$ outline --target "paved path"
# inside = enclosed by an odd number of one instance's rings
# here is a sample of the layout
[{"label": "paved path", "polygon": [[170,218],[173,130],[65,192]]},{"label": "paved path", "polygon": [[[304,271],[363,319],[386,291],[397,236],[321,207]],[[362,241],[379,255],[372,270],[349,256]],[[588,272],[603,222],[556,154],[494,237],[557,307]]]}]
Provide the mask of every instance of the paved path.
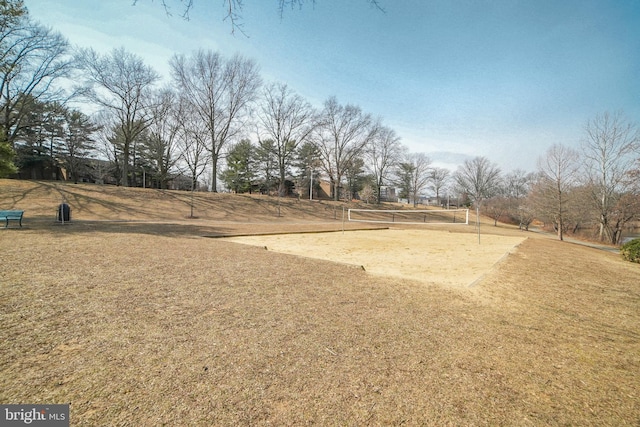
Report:
[{"label": "paved path", "polygon": [[[571,238],[564,236],[563,239],[564,242],[586,246],[596,249],[602,250],[613,253],[618,254],[620,253],[619,247],[617,247],[600,243],[587,241]],[[541,234],[557,239],[557,234],[548,232],[535,228],[531,228],[528,230]]]}]

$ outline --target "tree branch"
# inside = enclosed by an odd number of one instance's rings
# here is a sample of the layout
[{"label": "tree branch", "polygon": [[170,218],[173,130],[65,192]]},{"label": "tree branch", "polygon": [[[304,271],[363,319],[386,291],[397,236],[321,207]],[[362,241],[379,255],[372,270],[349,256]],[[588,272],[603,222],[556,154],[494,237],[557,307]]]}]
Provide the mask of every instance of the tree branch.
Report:
[{"label": "tree branch", "polygon": [[[236,29],[246,36],[246,34],[243,29],[242,18],[242,10],[244,6],[244,0],[224,0],[224,5],[226,13],[223,21],[229,21],[231,25],[231,33],[235,34]],[[316,0],[278,0],[278,11],[282,20],[285,8],[290,7],[292,8],[296,6],[301,9],[305,2],[315,5]],[[181,15],[184,20],[189,20],[189,14],[194,5],[194,0],[175,0],[184,6]],[[386,13],[385,9],[381,5],[379,0],[366,0],[370,5],[381,12]],[[170,5],[168,3],[169,0],[159,0],[168,16],[172,16]],[[132,0],[135,7],[139,0]]]}]

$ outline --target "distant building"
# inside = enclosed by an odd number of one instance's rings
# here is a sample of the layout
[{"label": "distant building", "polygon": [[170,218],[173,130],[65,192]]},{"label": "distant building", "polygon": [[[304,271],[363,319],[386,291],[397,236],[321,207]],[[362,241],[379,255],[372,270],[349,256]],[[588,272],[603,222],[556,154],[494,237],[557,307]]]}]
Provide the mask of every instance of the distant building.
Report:
[{"label": "distant building", "polygon": [[331,188],[332,186],[330,181],[324,179],[320,179],[319,185],[314,185],[314,192],[313,197],[316,199],[322,199],[327,200],[331,199]]},{"label": "distant building", "polygon": [[380,200],[382,202],[384,201],[389,202],[397,202],[398,200],[396,189],[395,187],[383,186],[381,187]]}]

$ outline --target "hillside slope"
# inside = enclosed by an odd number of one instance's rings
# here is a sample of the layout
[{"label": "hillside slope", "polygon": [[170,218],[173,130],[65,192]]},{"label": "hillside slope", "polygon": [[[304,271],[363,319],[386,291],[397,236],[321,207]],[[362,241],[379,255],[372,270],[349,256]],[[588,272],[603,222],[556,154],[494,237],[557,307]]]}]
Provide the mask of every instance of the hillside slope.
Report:
[{"label": "hillside slope", "polygon": [[191,208],[193,204],[193,217],[202,220],[225,221],[272,221],[285,217],[290,220],[303,221],[323,221],[341,218],[343,202],[298,200],[294,198],[283,198],[261,195],[242,195],[223,193],[188,192],[182,191],[119,187],[109,185],[79,184],[51,181],[29,181],[0,179],[0,208],[25,210],[25,218],[40,220],[55,218],[57,207],[63,202],[70,204],[73,220],[117,220],[176,221],[190,219],[192,215]]}]

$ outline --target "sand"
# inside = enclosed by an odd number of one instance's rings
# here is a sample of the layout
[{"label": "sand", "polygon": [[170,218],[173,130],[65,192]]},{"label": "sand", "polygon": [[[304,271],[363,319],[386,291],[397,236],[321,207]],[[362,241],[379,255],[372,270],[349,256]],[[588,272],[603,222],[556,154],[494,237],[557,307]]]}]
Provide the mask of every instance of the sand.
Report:
[{"label": "sand", "polygon": [[225,240],[257,246],[265,246],[268,250],[300,256],[350,264],[364,269],[371,274],[414,280],[421,282],[455,286],[471,286],[484,276],[500,261],[520,244],[526,238],[482,234],[479,243],[477,234],[432,230],[400,229],[353,231],[321,233],[231,237]]}]

